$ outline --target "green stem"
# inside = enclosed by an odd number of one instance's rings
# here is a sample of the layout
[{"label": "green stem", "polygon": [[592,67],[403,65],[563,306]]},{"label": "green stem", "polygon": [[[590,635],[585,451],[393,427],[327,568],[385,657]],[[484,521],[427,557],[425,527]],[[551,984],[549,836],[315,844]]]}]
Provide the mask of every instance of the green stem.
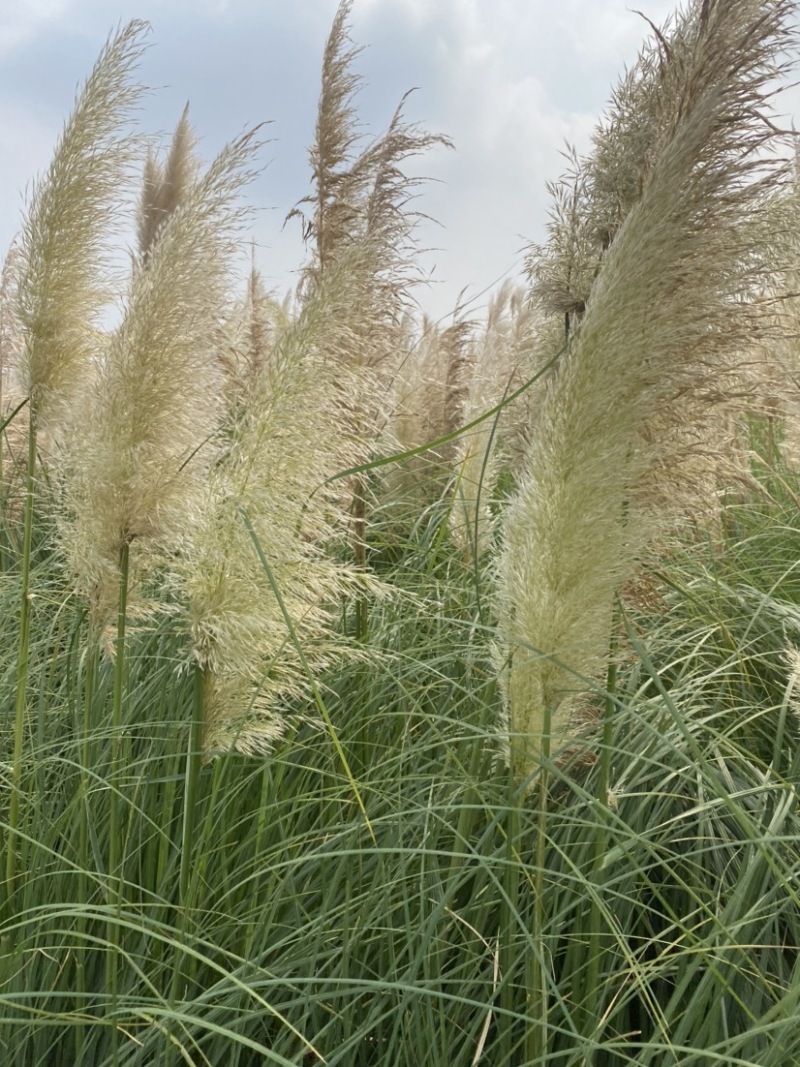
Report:
[{"label": "green stem", "polygon": [[14,741],[6,852],[6,873],[2,912],[6,911],[14,892],[17,878],[17,835],[19,827],[23,756],[26,717],[30,632],[30,579],[37,444],[36,425],[33,408],[31,410],[28,440],[28,456],[25,486],[24,527],[21,572],[20,626],[17,665]]},{"label": "green stem", "polygon": [[206,697],[209,673],[198,664],[194,665],[194,688],[193,713],[186,764],[181,854],[179,882],[179,898],[181,910],[185,913],[188,905],[193,839],[196,822],[198,789],[202,764]]},{"label": "green stem", "polygon": [[[89,890],[89,859],[90,821],[89,803],[90,785],[89,770],[92,765],[92,749],[91,738],[93,726],[92,708],[96,681],[99,648],[94,635],[90,632],[87,650],[83,688],[81,733],[81,775],[79,805],[80,818],[79,841],[79,869],[78,901],[82,904],[88,904]],[[86,991],[85,961],[87,956],[86,939],[88,927],[85,909],[81,908],[77,920],[76,973],[76,992],[82,1005]],[[81,1067],[84,1061],[85,1028],[82,1022],[76,1026],[76,1066]]]},{"label": "green stem", "polygon": [[498,1064],[509,1067],[515,1062],[515,1026],[513,1014],[516,1009],[514,977],[518,932],[521,869],[518,843],[520,838],[522,795],[516,783],[516,774],[512,771],[509,776],[509,792],[506,816],[506,859],[503,876],[503,886],[504,892],[500,916],[499,944],[501,981],[499,1026],[500,1034]]},{"label": "green stem", "polygon": [[[598,817],[595,826],[595,833],[592,872],[592,882],[596,891],[592,894],[590,908],[588,958],[583,1000],[584,1008],[584,1024],[581,1030],[587,1038],[596,1033],[603,1008],[603,993],[600,983],[600,969],[605,950],[606,934],[604,930],[599,898],[602,880],[602,867],[608,844],[609,786],[611,775],[611,761],[617,677],[618,609],[614,613],[606,691],[603,710],[602,739],[597,782],[597,805]],[[586,1060],[587,1067],[593,1062],[594,1054],[591,1048],[587,1053]]]},{"label": "green stem", "polygon": [[345,752],[325,704],[318,684],[300,642],[280,589],[255,531],[245,510],[240,508],[240,514],[253,543],[259,559],[281,612],[291,640],[310,685],[315,704],[325,725],[359,808],[373,844],[377,846],[377,840],[362,797]]},{"label": "green stem", "polygon": [[[473,784],[480,776],[481,768],[486,760],[485,735],[477,734],[474,742],[467,774],[469,784],[460,808],[452,855],[447,878],[447,885],[451,887],[448,891],[448,901],[455,894],[457,879],[460,875],[470,851],[470,845],[473,835],[481,800],[480,794]],[[481,704],[488,710],[493,710],[497,683],[495,678],[490,678],[485,687],[485,694],[481,696]]]},{"label": "green stem", "polygon": [[[356,568],[361,572],[365,572],[367,568],[366,545],[366,491],[365,480],[361,477],[357,477],[354,490],[353,511],[353,545]],[[368,605],[366,596],[360,591],[356,599],[356,640],[362,643],[366,641],[368,634]]]},{"label": "green stem", "polygon": [[534,951],[529,953],[526,967],[530,1022],[526,1028],[525,1043],[525,1062],[533,1064],[544,1063],[548,1044],[548,1021],[549,1009],[547,973],[547,956],[545,941],[544,877],[546,866],[548,805],[549,799],[549,764],[550,760],[553,707],[548,703],[544,710],[540,762],[537,780],[538,790],[536,853],[533,886],[533,924],[532,939]]},{"label": "green stem", "polygon": [[[129,543],[125,540],[120,551],[119,566],[119,594],[117,628],[115,646],[115,667],[111,730],[111,749],[109,773],[109,829],[108,874],[109,896],[116,904],[115,914],[109,917],[107,925],[108,953],[106,959],[106,984],[112,1007],[112,1013],[116,1013],[118,992],[117,985],[117,971],[123,889],[123,875],[121,869],[121,846],[123,830],[120,808],[121,771],[120,762],[123,722],[123,706],[125,691],[125,652],[127,605],[129,570]],[[112,1055],[115,1062],[117,1057],[117,1032],[115,1028],[112,1033]]]},{"label": "green stem", "polygon": [[[171,983],[170,1002],[174,1007],[178,998],[181,982],[181,949],[188,924],[194,836],[197,824],[199,783],[202,764],[207,695],[211,676],[208,670],[195,663],[193,673],[193,710],[185,768],[183,817],[179,879],[179,910],[175,927],[182,936],[176,937]],[[184,980],[192,978],[190,973]]]}]

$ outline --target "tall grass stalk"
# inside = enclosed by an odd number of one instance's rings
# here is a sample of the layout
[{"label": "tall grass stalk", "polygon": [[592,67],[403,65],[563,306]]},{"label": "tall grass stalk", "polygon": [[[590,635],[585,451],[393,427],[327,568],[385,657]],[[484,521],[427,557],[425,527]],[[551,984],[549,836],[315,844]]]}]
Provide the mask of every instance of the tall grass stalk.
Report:
[{"label": "tall grass stalk", "polygon": [[16,836],[19,827],[23,770],[23,756],[26,732],[28,671],[31,611],[30,592],[30,577],[36,466],[36,422],[32,412],[28,432],[28,453],[25,483],[24,521],[21,564],[21,594],[19,616],[19,640],[17,654],[17,665],[11,788],[9,800],[4,895],[0,912],[5,917],[6,910],[13,896],[17,875],[17,852],[19,845]]},{"label": "tall grass stalk", "polygon": [[301,665],[309,680],[314,701],[318,711],[324,723],[353,792],[354,797],[362,814],[371,838],[375,843],[375,838],[364,803],[344,750],[339,739],[308,660],[298,637],[295,625],[288,610],[281,590],[276,581],[275,576],[249,517],[243,511],[241,518],[252,540],[261,566],[266,574],[270,587],[278,605],[288,633],[297,653]]},{"label": "tall grass stalk", "polygon": [[[517,1048],[514,1008],[517,998],[513,978],[518,962],[519,931],[517,927],[520,913],[520,882],[524,876],[520,864],[520,843],[522,819],[521,808],[523,801],[515,779],[510,774],[505,831],[506,848],[500,923],[500,939],[498,948],[499,972],[501,979],[500,1007],[501,1015],[498,1024],[501,1028],[498,1052],[502,1062],[512,1062]],[[535,1004],[530,1007],[535,1012]]]},{"label": "tall grass stalk", "polygon": [[193,710],[186,761],[185,781],[179,886],[179,901],[183,914],[189,911],[189,888],[194,849],[194,838],[198,800],[198,787],[203,758],[203,740],[206,722],[206,691],[208,683],[208,674],[198,664],[193,667],[194,689]]},{"label": "tall grass stalk", "polygon": [[[551,710],[549,706],[545,710],[541,742],[541,759],[534,785],[537,799],[535,865],[532,882],[533,904],[533,929],[531,933],[531,944],[525,969],[531,1018],[526,1030],[525,1048],[526,1056],[532,1063],[544,1059],[549,1042],[549,974],[548,965],[549,953],[546,941],[545,877],[547,860],[548,828],[548,810],[550,779],[548,767],[551,756]],[[514,759],[512,754],[511,767],[523,765],[522,761]],[[530,743],[526,737],[524,744]]]},{"label": "tall grass stalk", "polygon": [[[514,471],[517,412],[511,406],[537,390],[514,380],[500,404],[491,395],[465,414],[454,356],[448,431],[397,456],[375,456],[346,402],[359,396],[376,247],[358,237],[327,257],[319,284],[305,287],[298,304],[273,305],[251,277],[250,309],[232,300],[230,279],[239,226],[235,198],[250,158],[249,141],[188,183],[135,263],[120,327],[87,341],[86,405],[63,422],[29,389],[39,447],[58,470],[38,465],[31,509],[22,788],[14,791],[19,604],[23,572],[16,545],[0,582],[0,794],[9,813],[17,793],[13,901],[5,909],[0,953],[0,1047],[9,1063],[80,1067],[783,1067],[800,1061],[800,756],[794,689],[800,648],[799,479],[780,446],[782,427],[750,423],[753,456],[745,478],[705,526],[706,513],[666,538],[655,462],[678,463],[686,425],[669,428],[681,398],[661,390],[674,369],[677,388],[687,387],[692,416],[737,363],[728,345],[766,337],[758,294],[772,245],[761,236],[771,185],[758,152],[758,77],[774,73],[782,0],[697,3],[650,52],[633,117],[626,110],[601,154],[605,161],[578,182],[567,347],[542,367],[539,352],[561,348],[565,308],[524,330],[509,307],[486,333],[468,332],[469,359],[492,332],[505,353],[530,352],[522,375],[546,385],[528,406],[542,415],[526,470]],[[367,511],[369,579],[352,561],[344,485],[372,483],[398,458],[453,452],[461,432],[490,427],[503,439],[503,469],[492,510],[503,511],[505,486],[519,476],[504,553],[527,537],[529,567],[515,571],[518,604],[553,563],[536,610],[605,601],[584,659],[567,625],[552,643],[504,615],[499,639],[484,586],[493,577],[491,558],[466,559],[447,491],[399,524],[391,506]],[[585,582],[580,567],[555,567],[550,548],[581,546],[587,568],[595,550],[614,574]],[[340,618],[359,592],[370,598],[366,640],[356,643]],[[565,687],[592,726],[574,747],[566,744]],[[658,560],[634,582],[603,540],[609,527],[635,570],[646,553]],[[700,351],[710,377],[696,381],[682,359]],[[520,501],[532,502],[536,536],[533,552]],[[509,686],[517,669],[538,671],[540,683]],[[83,436],[74,423],[89,412],[102,433]],[[516,698],[549,697],[534,707],[535,730]],[[577,470],[608,477],[581,493]],[[501,693],[496,660],[513,650]],[[91,558],[76,568],[79,529]],[[637,429],[625,422],[665,403]],[[48,495],[65,495],[55,524]],[[592,236],[580,211],[606,227]],[[81,467],[79,441],[95,441]]]},{"label": "tall grass stalk", "polygon": [[[78,853],[79,875],[77,894],[78,900],[85,900],[89,897],[90,881],[88,874],[91,865],[90,836],[91,801],[90,792],[91,781],[89,769],[96,765],[92,738],[97,727],[93,706],[99,662],[99,644],[91,632],[85,646],[84,669],[77,695],[81,718],[76,727],[76,734],[80,739],[80,786],[77,800],[79,831]],[[78,915],[76,926],[75,977],[76,991],[79,998],[85,997],[88,990],[86,971],[88,926],[85,913]],[[85,1027],[81,1023],[75,1027],[76,1064],[80,1067],[83,1062],[85,1038]]]},{"label": "tall grass stalk", "polygon": [[[598,1041],[600,1036],[600,1026],[604,1011],[601,971],[608,934],[604,929],[605,921],[600,904],[603,875],[603,864],[609,842],[609,830],[607,811],[610,804],[610,787],[612,771],[613,718],[617,710],[616,699],[618,663],[617,665],[619,618],[615,615],[613,623],[606,689],[603,705],[601,745],[598,757],[597,792],[596,798],[597,816],[594,838],[594,855],[592,877],[596,884],[596,893],[592,895],[588,925],[589,940],[587,954],[586,977],[583,995],[584,1013],[583,1032],[588,1041]],[[587,1055],[588,1067],[594,1062],[594,1055],[591,1051]]]},{"label": "tall grass stalk", "polygon": [[221,341],[219,323],[228,308],[231,269],[236,252],[236,235],[246,213],[238,198],[253,174],[251,161],[258,146],[256,131],[250,131],[224,148],[163,222],[145,258],[133,275],[122,321],[105,342],[102,363],[92,388],[85,393],[68,440],[60,536],[79,591],[90,605],[93,624],[98,633],[113,622],[118,596],[118,565],[123,545],[130,549],[129,608],[145,615],[149,607],[141,598],[142,581],[178,544],[200,493],[220,412],[221,375],[215,356]]},{"label": "tall grass stalk", "polygon": [[[310,261],[304,269],[299,292],[302,301],[313,300],[322,287],[330,287],[331,276],[349,270],[349,300],[344,320],[331,326],[347,332],[347,343],[331,345],[329,358],[339,361],[348,378],[349,389],[339,393],[340,417],[355,446],[348,466],[355,466],[362,451],[375,451],[385,422],[385,399],[396,369],[402,331],[400,325],[413,282],[418,279],[413,231],[419,216],[409,207],[420,179],[407,176],[403,167],[409,159],[438,144],[450,144],[446,138],[428,133],[405,120],[402,100],[383,135],[364,147],[354,102],[361,80],[353,68],[360,50],[353,45],[348,28],[353,0],[340,0],[323,54],[321,85],[314,142],[309,152],[314,190],[289,213],[302,219],[304,239],[313,246]],[[365,573],[370,486],[364,477],[356,473],[347,487],[351,498],[352,551],[357,569]],[[367,640],[368,600],[358,594],[355,605],[355,633],[360,642]],[[307,219],[301,207],[306,203],[313,209]]]},{"label": "tall grass stalk", "polygon": [[25,482],[24,529],[20,564],[21,591],[11,795],[6,850],[5,904],[13,894],[17,875],[17,857],[27,700],[30,623],[30,576],[33,518],[39,431],[42,426],[54,432],[89,373],[97,316],[106,299],[102,281],[102,239],[131,156],[132,141],[120,132],[141,91],[129,83],[130,71],[142,51],[143,23],[132,22],[107,44],[83,90],[66,125],[47,174],[36,185],[22,231],[17,296],[22,342],[21,366],[29,399],[28,454]]},{"label": "tall grass stalk", "polygon": [[[791,5],[780,0],[739,0],[733,3],[694,3],[686,11],[688,47],[673,50],[667,37],[657,40],[666,118],[648,156],[639,194],[603,257],[578,329],[570,334],[570,352],[543,392],[523,477],[504,518],[505,538],[500,561],[500,626],[515,649],[505,680],[511,733],[529,736],[534,754],[546,708],[551,708],[553,752],[575,735],[575,709],[583,697],[575,676],[596,677],[605,670],[614,598],[638,567],[650,543],[674,522],[677,507],[658,491],[695,430],[706,441],[714,405],[732,388],[731,375],[754,339],[771,324],[757,295],[770,242],[763,225],[766,198],[786,177],[785,160],[765,162],[763,150],[781,145],[773,124],[762,114],[793,37],[788,23]],[[535,766],[535,759],[517,768],[522,778]]]},{"label": "tall grass stalk", "polygon": [[[115,646],[113,695],[112,700],[110,758],[108,772],[109,800],[108,879],[108,901],[109,917],[106,934],[109,947],[106,971],[111,1015],[115,1020],[118,1003],[119,927],[124,896],[124,843],[127,821],[121,817],[120,801],[127,799],[124,788],[122,751],[123,731],[123,709],[126,692],[126,639],[130,546],[126,541],[121,548],[119,563],[119,594]],[[117,1034],[115,1021],[112,1032],[112,1052],[115,1064],[117,1060]]]}]

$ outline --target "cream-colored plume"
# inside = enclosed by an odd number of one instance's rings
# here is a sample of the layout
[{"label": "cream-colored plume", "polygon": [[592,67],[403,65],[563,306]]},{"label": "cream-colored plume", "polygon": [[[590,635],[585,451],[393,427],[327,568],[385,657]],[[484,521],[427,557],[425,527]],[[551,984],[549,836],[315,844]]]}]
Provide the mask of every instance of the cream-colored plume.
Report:
[{"label": "cream-colored plume", "polygon": [[[308,694],[311,680],[306,669],[319,673],[341,649],[331,625],[344,597],[365,581],[326,553],[326,548],[341,537],[348,521],[340,510],[338,485],[327,481],[346,466],[346,458],[359,457],[359,445],[342,426],[339,392],[349,390],[336,347],[350,344],[344,311],[349,305],[348,285],[354,276],[345,262],[331,269],[293,323],[278,333],[228,434],[228,449],[210,473],[201,506],[192,511],[176,572],[183,598],[187,601],[193,654],[206,675],[206,716],[203,747],[209,755],[234,749],[247,753],[264,753],[285,729],[292,704]],[[257,539],[272,576],[262,567],[248,523]]]},{"label": "cream-colored plume", "polygon": [[18,281],[18,314],[23,336],[21,374],[23,391],[30,396],[30,413],[39,425],[54,434],[86,386],[100,347],[99,316],[110,298],[108,260],[105,244],[135,157],[136,142],[124,131],[143,90],[130,82],[131,71],[142,53],[146,23],[132,22],[107,43],[83,89],[62,134],[47,172],[35,185],[20,236],[21,263]]},{"label": "cream-colored plume", "polygon": [[[474,357],[473,324],[458,319],[446,327],[435,324],[425,317],[417,324],[408,313],[403,319],[399,335],[397,368],[392,381],[391,401],[388,412],[384,447],[391,451],[407,451],[420,448],[457,430],[462,423],[463,410],[472,377]],[[457,444],[451,441],[389,467],[385,476],[388,494],[394,508],[410,505],[415,511],[439,497],[452,476]]]},{"label": "cream-colored plume", "polygon": [[690,5],[674,36],[660,37],[649,49],[656,57],[663,112],[640,171],[640,189],[607,248],[587,296],[585,312],[542,398],[521,485],[505,516],[503,549],[498,563],[500,660],[506,664],[505,687],[513,766],[522,778],[536,768],[542,753],[570,738],[573,700],[599,678],[609,648],[613,598],[637,566],[649,541],[664,530],[664,515],[649,505],[662,468],[682,452],[685,439],[724,396],[736,363],[758,337],[766,320],[756,294],[763,280],[764,231],[755,224],[770,190],[785,177],[785,165],[764,157],[776,140],[775,128],[763,111],[791,39],[788,23],[794,5],[787,0],[700,0]]},{"label": "cream-colored plume", "polygon": [[7,517],[17,514],[19,509],[19,494],[26,463],[26,442],[28,426],[28,406],[20,407],[26,399],[20,378],[20,365],[24,344],[18,313],[17,289],[21,258],[19,246],[13,242],[4,260],[0,280],[0,425],[5,424],[0,442],[0,507],[4,509]]},{"label": "cream-colored plume", "polygon": [[[401,318],[409,303],[409,288],[418,278],[413,232],[419,215],[411,209],[415,189],[422,180],[405,174],[405,162],[434,146],[449,144],[445,137],[431,134],[404,120],[402,100],[383,135],[359,150],[362,132],[357,123],[354,100],[361,81],[352,68],[359,51],[351,43],[348,24],[353,0],[341,0],[323,56],[322,82],[314,144],[310,150],[313,190],[290,215],[300,216],[312,252],[300,285],[301,301],[311,297],[327,273],[346,259],[355,275],[349,289],[352,306],[346,311],[350,321],[351,346],[339,352],[345,368],[361,372],[353,382],[356,390],[343,413],[360,437],[375,444],[386,418],[385,398],[402,352]],[[307,217],[302,210],[305,204],[312,209]]]},{"label": "cream-colored plume", "polygon": [[225,378],[225,405],[228,419],[235,423],[240,415],[247,410],[251,397],[260,387],[261,378],[282,333],[290,327],[296,312],[290,292],[281,300],[265,289],[260,273],[253,264],[248,278],[245,296],[235,306],[225,328],[225,338],[220,354],[221,365]]},{"label": "cream-colored plume", "polygon": [[170,148],[165,161],[161,163],[150,148],[146,158],[137,221],[138,251],[140,262],[146,265],[159,232],[169,217],[179,205],[197,179],[198,163],[195,153],[196,138],[188,117],[189,105],[187,104],[174,132]]},{"label": "cream-colored plume", "polygon": [[[499,404],[535,373],[530,358],[541,316],[532,307],[523,290],[508,282],[500,288],[489,304],[486,321],[474,343],[474,353],[465,395],[459,407],[458,418],[461,425],[468,425]],[[485,420],[458,438],[455,459],[455,500],[451,515],[451,530],[468,557],[483,556],[491,545],[496,512],[496,487],[502,468],[511,466],[518,426],[520,408],[527,410],[526,397],[511,403],[495,416]]]},{"label": "cream-colored plume", "polygon": [[83,397],[82,418],[73,431],[65,474],[66,517],[63,526],[64,543],[81,593],[90,600],[96,626],[103,628],[116,601],[120,553],[123,545],[131,546],[131,563],[142,567],[152,552],[164,552],[183,531],[196,502],[199,480],[210,464],[210,447],[203,447],[213,435],[220,412],[221,380],[218,355],[220,324],[230,301],[230,273],[243,214],[238,195],[252,176],[252,157],[259,144],[251,132],[226,147],[203,176],[190,187],[166,220],[149,252],[146,269],[134,271],[122,322],[108,338],[94,383]]}]

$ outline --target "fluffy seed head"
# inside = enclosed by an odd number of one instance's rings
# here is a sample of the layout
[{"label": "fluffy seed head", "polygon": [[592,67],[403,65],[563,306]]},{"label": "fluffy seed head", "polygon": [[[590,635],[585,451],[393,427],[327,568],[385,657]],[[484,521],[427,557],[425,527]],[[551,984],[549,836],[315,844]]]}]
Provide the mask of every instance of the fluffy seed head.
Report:
[{"label": "fluffy seed head", "polygon": [[31,409],[39,423],[54,425],[69,412],[85,384],[98,348],[98,316],[108,300],[106,261],[103,245],[134,157],[136,142],[123,132],[143,90],[130,82],[130,74],[142,52],[146,23],[132,22],[107,43],[76,102],[46,174],[35,184],[21,233],[20,244],[22,262],[18,285],[18,312],[24,339],[21,367],[24,391],[31,396]]},{"label": "fluffy seed head", "polygon": [[649,540],[663,531],[664,515],[648,506],[661,469],[672,462],[692,433],[692,419],[711,412],[737,360],[757,336],[764,318],[758,295],[764,264],[763,229],[755,224],[769,192],[785,177],[785,164],[764,159],[764,150],[775,143],[774,126],[764,118],[765,100],[783,66],[784,49],[791,40],[788,21],[793,5],[783,0],[708,1],[691,5],[681,30],[688,47],[673,50],[668,40],[656,43],[668,107],[648,154],[639,193],[607,250],[588,296],[585,314],[557,373],[548,381],[518,494],[507,512],[504,548],[499,562],[501,626],[509,642],[499,652],[500,661],[510,663],[505,682],[511,733],[519,739],[517,770],[524,775],[535,765],[546,714],[552,715],[555,740],[568,736],[570,700],[600,669],[608,649],[612,601],[641,558]]},{"label": "fluffy seed head", "polygon": [[94,386],[84,397],[84,415],[72,438],[66,481],[68,516],[63,532],[80,591],[92,602],[98,626],[106,621],[116,596],[116,569],[122,545],[133,545],[135,557],[144,565],[148,552],[165,550],[183,528],[209,457],[202,447],[213,433],[218,415],[221,390],[218,355],[220,324],[228,305],[231,268],[243,212],[237,197],[252,175],[251,160],[258,143],[251,132],[226,147],[170,214],[150,251],[146,269],[135,270],[122,322],[109,338]]}]

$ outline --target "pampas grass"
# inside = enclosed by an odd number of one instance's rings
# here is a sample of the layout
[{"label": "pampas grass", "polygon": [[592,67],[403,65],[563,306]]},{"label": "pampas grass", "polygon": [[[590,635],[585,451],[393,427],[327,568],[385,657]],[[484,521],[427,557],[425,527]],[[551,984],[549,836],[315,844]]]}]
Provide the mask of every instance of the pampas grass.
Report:
[{"label": "pampas grass", "polygon": [[144,165],[143,184],[137,215],[138,256],[141,262],[146,264],[160,231],[170,216],[182,202],[197,179],[198,165],[195,153],[196,137],[189,121],[189,105],[187,104],[173,134],[171,145],[165,161],[161,163],[150,148]]},{"label": "pampas grass", "polygon": [[[12,365],[3,403],[25,404],[8,428],[30,426],[23,538],[12,505],[0,593],[0,634],[8,654],[0,667],[0,824],[9,839],[0,920],[0,1045],[9,1063],[140,1067],[273,1062],[464,1067],[557,1063],[604,1067],[719,1062],[775,1067],[799,1061],[798,990],[797,649],[800,645],[797,476],[781,452],[794,404],[765,406],[792,374],[796,204],[765,104],[788,42],[789,0],[697,2],[651,42],[617,94],[591,160],[574,160],[555,212],[550,245],[531,252],[529,290],[502,287],[483,316],[432,325],[409,306],[416,273],[405,151],[423,143],[397,112],[388,133],[361,149],[345,3],[339,10],[326,56],[307,259],[297,294],[267,293],[255,265],[246,279],[243,194],[258,135],[237,139],[204,171],[195,161],[186,113],[166,158],[148,156],[127,282],[102,258],[75,279],[88,287],[75,363],[34,389],[19,287],[27,260],[10,256],[0,291],[0,357]],[[368,494],[393,467],[402,433],[424,459],[433,487],[371,513]],[[45,488],[34,511],[37,415],[48,438]],[[496,622],[485,584],[495,567],[503,581]],[[742,479],[734,485],[719,457],[734,447]],[[97,317],[106,291],[117,295],[115,324]],[[51,385],[74,371],[77,385],[58,403]],[[117,216],[108,206],[96,242]]]},{"label": "pampas grass", "polygon": [[[234,749],[246,753],[266,753],[291,722],[280,710],[308,696],[313,674],[330,661],[338,646],[331,623],[338,601],[357,587],[354,573],[325,553],[347,527],[334,478],[358,444],[342,432],[337,393],[346,386],[333,345],[350,343],[340,313],[347,303],[349,271],[342,266],[331,273],[294,322],[279,333],[252,380],[246,401],[228,431],[225,453],[210,473],[202,502],[188,524],[178,571],[181,593],[188,604],[188,620],[194,657],[209,679],[202,746],[209,755]],[[252,533],[269,566],[269,573],[259,568]]]},{"label": "pampas grass", "polygon": [[241,414],[246,411],[253,391],[257,391],[265,370],[281,334],[291,326],[296,311],[292,294],[288,292],[282,300],[273,293],[266,290],[259,270],[253,265],[249,273],[245,295],[234,306],[225,325],[223,343],[220,350],[219,359],[225,382],[225,399],[226,417],[233,426]]},{"label": "pampas grass", "polygon": [[[469,388],[474,358],[473,323],[458,319],[445,328],[424,317],[417,324],[410,313],[402,321],[402,345],[398,345],[399,356],[392,384],[392,400],[387,419],[384,447],[397,451],[421,450],[426,445],[454,433],[463,423],[464,403]],[[393,465],[386,476],[387,494],[399,513],[404,509],[412,514],[439,497],[452,475],[452,464],[457,445],[451,441]]]},{"label": "pampas grass", "polygon": [[20,263],[20,248],[13,242],[4,260],[0,280],[0,424],[2,428],[0,442],[0,498],[6,523],[13,522],[19,511],[19,499],[12,500],[21,484],[24,468],[25,444],[27,436],[27,405],[19,380],[19,368],[23,344],[17,306],[17,288]]},{"label": "pampas grass", "polygon": [[[354,439],[374,449],[386,422],[385,398],[395,370],[401,332],[401,318],[409,299],[409,287],[415,279],[413,230],[418,216],[409,208],[418,179],[408,177],[403,168],[408,159],[448,140],[425,132],[404,120],[402,100],[384,135],[357,152],[360,135],[353,100],[361,81],[352,68],[359,49],[353,48],[348,28],[352,0],[341,0],[323,54],[322,81],[314,143],[310,151],[313,190],[289,215],[302,219],[304,236],[311,246],[311,259],[304,269],[299,291],[301,302],[313,299],[329,272],[346,264],[351,276],[348,282],[348,346],[332,346],[349,380],[348,392],[340,391],[342,417]],[[351,500],[353,553],[359,569],[365,570],[368,490],[365,478],[356,475],[348,485]],[[358,605],[356,629],[362,639],[367,635],[364,603]],[[311,215],[303,214],[303,204],[311,205]]]},{"label": "pampas grass", "polygon": [[[485,412],[497,406],[538,372],[529,356],[537,341],[537,333],[541,328],[541,316],[536,312],[523,289],[506,282],[490,301],[480,334],[473,341],[474,352],[472,364],[460,410],[461,424],[470,424]],[[485,420],[458,439],[454,465],[456,473],[455,501],[451,516],[451,531],[469,558],[484,558],[492,544],[497,506],[497,484],[502,472],[513,465],[520,410],[525,406],[523,397],[499,411],[495,418]]]},{"label": "pampas grass", "polygon": [[24,392],[31,396],[31,410],[39,424],[54,431],[60,417],[69,412],[85,386],[96,350],[100,313],[110,299],[106,239],[119,207],[120,190],[126,187],[138,146],[125,129],[139,102],[142,90],[130,82],[130,75],[143,50],[146,24],[134,21],[108,42],[80,95],[59,142],[47,173],[35,185],[20,234],[21,264],[18,285],[19,316],[24,335],[21,371]]},{"label": "pampas grass", "polygon": [[750,223],[763,208],[766,194],[785,178],[785,165],[764,160],[763,151],[777,139],[763,112],[771,84],[782,68],[782,51],[791,42],[788,20],[791,5],[780,0],[692,4],[680,26],[689,47],[676,50],[661,36],[649,48],[657,56],[662,106],[667,109],[641,172],[641,191],[603,257],[579,330],[542,400],[523,480],[505,516],[498,610],[509,664],[505,681],[513,764],[521,779],[532,773],[541,755],[571,736],[574,704],[601,670],[609,649],[614,595],[634,572],[648,542],[664,528],[663,516],[647,505],[649,487],[681,448],[691,420],[711,412],[715,395],[723,395],[732,365],[757,334],[761,311],[755,298],[762,254]]},{"label": "pampas grass", "polygon": [[210,453],[200,454],[219,420],[221,383],[219,368],[220,322],[228,308],[237,234],[243,217],[239,194],[252,175],[252,159],[259,142],[251,132],[224,149],[201,179],[185,191],[180,204],[167,218],[148,254],[146,269],[134,272],[123,320],[109,338],[95,382],[83,398],[82,417],[74,429],[65,478],[66,520],[62,527],[63,544],[80,593],[90,602],[95,630],[101,633],[115,605],[120,552],[130,545],[137,568],[142,570],[170,550],[194,506],[200,477],[210,463]]},{"label": "pampas grass", "polygon": [[145,24],[134,21],[108,42],[78,99],[57,146],[49,171],[35,186],[20,236],[20,262],[16,288],[17,316],[21,333],[20,375],[23,393],[28,396],[28,450],[21,566],[21,597],[12,778],[6,858],[5,901],[13,894],[16,878],[16,855],[26,709],[30,623],[30,567],[38,432],[40,427],[56,435],[90,375],[97,344],[98,317],[107,300],[103,243],[131,162],[134,143],[123,131],[142,91],[130,82],[130,73],[141,53]]}]

